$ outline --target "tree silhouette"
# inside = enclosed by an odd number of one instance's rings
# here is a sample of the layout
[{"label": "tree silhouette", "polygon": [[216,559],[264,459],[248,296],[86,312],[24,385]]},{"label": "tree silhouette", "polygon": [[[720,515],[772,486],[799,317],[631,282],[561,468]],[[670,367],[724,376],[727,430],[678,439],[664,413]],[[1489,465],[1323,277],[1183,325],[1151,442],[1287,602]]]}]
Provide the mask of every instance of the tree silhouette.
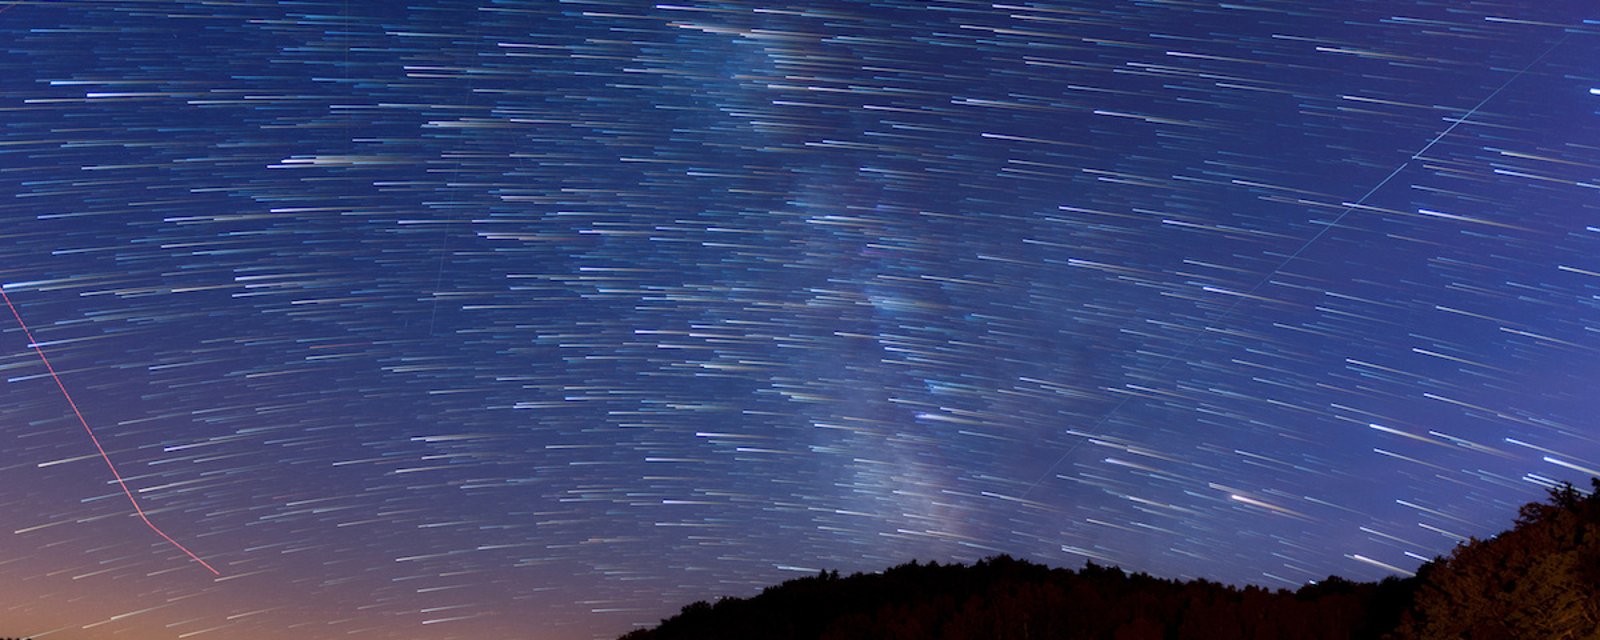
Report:
[{"label": "tree silhouette", "polygon": [[857,574],[842,578],[829,572],[776,585],[749,599],[732,598],[691,604],[656,628],[631,632],[626,640],[711,640],[758,637],[770,640],[1168,640],[1247,640],[1292,638],[1296,640],[1375,640],[1392,627],[1406,603],[1385,601],[1408,597],[1406,582],[1356,583],[1333,577],[1295,592],[1250,587],[1243,589],[1203,580],[1178,582],[1091,563],[1076,571],[1051,568],[999,555],[969,566],[908,563],[876,574]]},{"label": "tree silhouette", "polygon": [[1331,640],[1600,640],[1600,482],[1587,495],[1567,484],[1551,490],[1547,500],[1522,506],[1512,529],[1488,540],[1472,540],[1421,568],[1415,578],[1388,578],[1378,583],[1359,583],[1332,576],[1294,591],[1229,586],[1205,580],[1173,581],[1088,562],[1079,570],[1055,569],[1001,555],[969,565],[910,562],[878,573],[843,576],[829,571],[770,587],[754,597],[695,602],[655,628],[633,631],[624,640],[711,640],[757,638],[768,640]]},{"label": "tree silhouette", "polygon": [[1414,605],[1394,635],[1398,640],[1542,638],[1552,640],[1600,639],[1600,596],[1595,589],[1600,563],[1600,499],[1592,493],[1586,496],[1568,484],[1551,490],[1547,502],[1524,505],[1513,529],[1488,540],[1473,539],[1457,547],[1448,558],[1438,559],[1420,569]]}]

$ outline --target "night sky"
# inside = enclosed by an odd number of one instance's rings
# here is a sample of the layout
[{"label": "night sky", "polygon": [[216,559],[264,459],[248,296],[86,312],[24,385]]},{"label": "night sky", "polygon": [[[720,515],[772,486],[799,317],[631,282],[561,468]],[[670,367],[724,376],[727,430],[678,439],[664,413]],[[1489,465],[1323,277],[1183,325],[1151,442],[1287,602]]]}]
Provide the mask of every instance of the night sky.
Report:
[{"label": "night sky", "polygon": [[0,283],[158,534],[137,513],[10,311],[0,309],[0,634],[66,640],[349,638],[379,640],[610,638],[701,601],[827,570],[869,571],[912,560],[969,561],[1000,553],[1072,568],[1090,559],[1167,577],[1291,587],[1332,574],[1367,580],[1413,569],[1467,537],[1494,534],[1552,483],[1600,474],[1600,70],[1600,27],[1591,2],[1022,1],[616,2],[597,0],[346,1],[43,0],[0,7]]}]

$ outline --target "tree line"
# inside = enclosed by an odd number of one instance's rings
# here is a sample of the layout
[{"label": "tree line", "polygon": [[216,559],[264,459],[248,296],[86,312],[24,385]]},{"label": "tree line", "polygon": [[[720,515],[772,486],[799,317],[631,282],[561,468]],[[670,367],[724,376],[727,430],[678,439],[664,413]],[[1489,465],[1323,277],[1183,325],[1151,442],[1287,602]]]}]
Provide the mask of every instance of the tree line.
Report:
[{"label": "tree line", "polygon": [[1589,493],[1565,484],[1550,491],[1547,500],[1523,506],[1512,529],[1485,540],[1471,539],[1421,567],[1415,577],[1358,583],[1335,576],[1292,590],[1231,586],[1202,579],[1186,581],[1164,579],[1089,562],[1078,570],[1053,568],[1001,555],[969,565],[909,562],[878,573],[858,573],[843,578],[834,570],[769,587],[754,597],[695,602],[653,628],[633,631],[621,640],[708,640],[758,638],[774,640],[1279,640],[1375,640],[1512,639],[1600,640],[1600,485],[1598,479]]}]

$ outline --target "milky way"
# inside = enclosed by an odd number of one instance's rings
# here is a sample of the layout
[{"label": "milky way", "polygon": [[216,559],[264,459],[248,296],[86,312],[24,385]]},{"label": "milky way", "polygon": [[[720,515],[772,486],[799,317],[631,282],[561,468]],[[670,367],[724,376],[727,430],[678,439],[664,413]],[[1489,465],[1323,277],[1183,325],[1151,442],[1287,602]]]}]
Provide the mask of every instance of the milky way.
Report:
[{"label": "milky way", "polygon": [[417,640],[613,637],[689,604],[829,569],[864,572],[911,560],[968,561],[1000,553],[1073,568],[1089,559],[1164,576],[1290,587],[1333,574],[1364,580],[1407,571],[1468,537],[1493,534],[1550,484],[1600,475],[1593,386],[1600,369],[1600,31],[1588,2],[809,2],[790,7],[749,2],[49,0],[7,3],[0,17],[0,281],[152,522],[218,570],[216,577],[141,522],[17,324],[0,331],[0,536],[0,634],[52,638],[351,638]]}]

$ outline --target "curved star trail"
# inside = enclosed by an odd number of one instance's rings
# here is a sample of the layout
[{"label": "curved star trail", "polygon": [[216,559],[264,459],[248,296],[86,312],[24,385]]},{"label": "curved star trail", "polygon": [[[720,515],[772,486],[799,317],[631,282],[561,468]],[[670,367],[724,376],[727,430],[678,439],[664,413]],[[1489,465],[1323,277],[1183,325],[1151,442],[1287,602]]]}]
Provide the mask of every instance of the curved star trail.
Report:
[{"label": "curved star trail", "polygon": [[[1600,333],[1600,29],[1588,3],[1297,3],[817,2],[798,9],[748,2],[639,3],[581,0],[209,2],[52,0],[5,3],[0,17],[0,281],[33,328],[2,331],[0,529],[0,634],[52,638],[349,638],[421,640],[614,637],[696,600],[739,594],[816,570],[867,571],[911,560],[969,561],[999,552],[1069,567],[1089,558],[1159,575],[1289,587],[1334,574],[1362,580],[1410,570],[1467,537],[1497,532],[1548,485],[1600,474],[1593,393]],[[28,346],[40,345],[121,472],[125,497]],[[151,535],[127,497],[184,548]],[[186,546],[222,575],[198,571]]]}]

